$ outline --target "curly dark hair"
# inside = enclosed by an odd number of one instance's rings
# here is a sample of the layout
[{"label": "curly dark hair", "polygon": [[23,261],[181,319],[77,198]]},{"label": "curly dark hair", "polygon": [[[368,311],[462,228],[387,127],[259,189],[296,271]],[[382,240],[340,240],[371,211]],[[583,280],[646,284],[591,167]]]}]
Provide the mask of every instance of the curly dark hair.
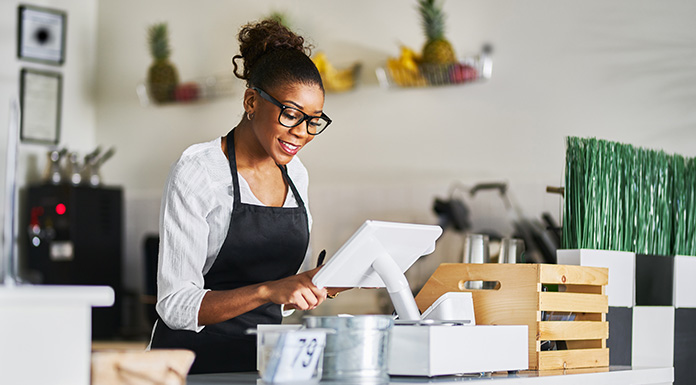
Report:
[{"label": "curly dark hair", "polygon": [[[323,93],[324,90],[320,74],[309,56],[311,52],[311,47],[307,46],[303,37],[296,34],[275,20],[268,19],[254,23],[250,23],[242,27],[238,37],[240,45],[240,54],[233,56],[234,73],[236,77],[246,81],[247,87],[258,87],[265,90],[271,90],[281,86],[298,83],[319,86]],[[241,74],[237,60],[242,59]]]}]

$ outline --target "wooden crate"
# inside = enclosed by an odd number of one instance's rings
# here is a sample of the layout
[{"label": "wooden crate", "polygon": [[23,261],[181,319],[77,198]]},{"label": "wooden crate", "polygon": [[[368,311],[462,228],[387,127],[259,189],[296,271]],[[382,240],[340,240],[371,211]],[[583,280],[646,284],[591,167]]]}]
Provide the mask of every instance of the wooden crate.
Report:
[{"label": "wooden crate", "polygon": [[[609,330],[605,315],[608,311],[608,299],[604,292],[608,281],[608,268],[541,264],[441,264],[429,279],[416,297],[419,310],[424,311],[444,293],[461,291],[472,292],[476,322],[480,325],[527,325],[529,332],[529,369],[537,370],[601,367],[609,366],[609,349],[605,346]],[[572,312],[576,315],[574,321],[542,321],[542,311]],[[540,351],[541,341],[566,341],[567,350]],[[466,281],[496,281],[495,289],[466,289]],[[558,291],[544,291],[541,287],[558,284]]]}]

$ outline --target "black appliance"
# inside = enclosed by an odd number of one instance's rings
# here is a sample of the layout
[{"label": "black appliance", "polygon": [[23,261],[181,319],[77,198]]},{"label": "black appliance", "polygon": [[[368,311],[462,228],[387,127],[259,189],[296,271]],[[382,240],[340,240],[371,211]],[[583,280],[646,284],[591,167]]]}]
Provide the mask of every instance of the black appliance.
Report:
[{"label": "black appliance", "polygon": [[112,307],[92,308],[92,339],[110,339],[118,337],[122,322],[122,227],[123,221],[122,208],[123,194],[121,188],[62,185],[35,185],[28,188],[27,205],[28,209],[27,248],[27,267],[38,277],[41,284],[98,285],[111,286],[115,293],[115,302]]}]

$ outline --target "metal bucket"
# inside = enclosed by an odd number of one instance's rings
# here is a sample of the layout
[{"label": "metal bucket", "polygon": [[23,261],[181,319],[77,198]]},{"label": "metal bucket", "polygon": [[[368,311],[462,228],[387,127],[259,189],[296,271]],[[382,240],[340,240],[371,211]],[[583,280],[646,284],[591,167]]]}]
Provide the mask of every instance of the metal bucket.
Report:
[{"label": "metal bucket", "polygon": [[309,328],[323,328],[335,330],[336,333],[327,334],[322,367],[322,381],[335,381],[361,383],[380,383],[389,381],[388,368],[389,339],[394,322],[392,316],[382,315],[360,315],[362,316],[344,317],[333,316],[319,317],[308,316],[304,318],[304,325]]}]

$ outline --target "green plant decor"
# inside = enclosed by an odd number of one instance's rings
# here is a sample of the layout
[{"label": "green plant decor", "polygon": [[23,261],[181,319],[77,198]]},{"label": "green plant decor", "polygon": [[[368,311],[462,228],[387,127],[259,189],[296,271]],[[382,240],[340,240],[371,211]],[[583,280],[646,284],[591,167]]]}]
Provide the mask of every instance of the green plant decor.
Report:
[{"label": "green plant decor", "polygon": [[696,161],[679,155],[669,155],[664,152],[635,147],[631,145],[593,138],[567,137],[566,142],[565,192],[562,239],[562,247],[627,251],[657,255],[696,255]]},{"label": "green plant decor", "polygon": [[675,178],[674,195],[675,217],[675,237],[674,254],[679,255],[696,255],[696,158],[686,159],[680,156],[675,156]]}]

